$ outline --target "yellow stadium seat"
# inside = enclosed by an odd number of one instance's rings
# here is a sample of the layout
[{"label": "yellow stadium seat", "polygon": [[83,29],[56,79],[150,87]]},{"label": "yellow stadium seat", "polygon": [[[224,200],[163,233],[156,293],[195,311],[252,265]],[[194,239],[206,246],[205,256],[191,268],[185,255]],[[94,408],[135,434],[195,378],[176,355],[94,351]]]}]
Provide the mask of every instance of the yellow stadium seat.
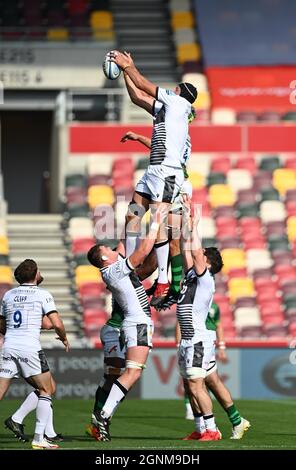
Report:
[{"label": "yellow stadium seat", "polygon": [[113,190],[110,186],[104,185],[94,185],[88,188],[88,202],[89,204],[92,209],[96,207],[97,205],[102,204],[109,205],[113,205],[114,201],[114,195]]},{"label": "yellow stadium seat", "polygon": [[68,30],[64,28],[55,28],[53,29],[49,29],[47,32],[47,39],[50,40],[57,41],[61,41],[68,40],[69,34]]},{"label": "yellow stadium seat", "polygon": [[234,193],[230,187],[231,186],[229,186],[225,184],[213,184],[209,189],[209,200],[212,207],[215,208],[223,205],[230,206],[234,205],[236,199]]},{"label": "yellow stadium seat", "polygon": [[253,282],[254,281],[250,278],[232,278],[231,280],[230,278],[228,285],[229,291],[229,295],[231,302],[235,302],[239,297],[249,296],[253,296],[255,293]]},{"label": "yellow stadium seat", "polygon": [[4,236],[0,236],[0,254],[3,255],[8,255],[9,251],[8,239]]},{"label": "yellow stadium seat", "polygon": [[8,266],[0,266],[0,283],[3,283],[12,284],[13,281],[12,272],[11,268]]},{"label": "yellow stadium seat", "polygon": [[189,171],[189,180],[192,185],[193,189],[199,189],[205,187],[205,177],[201,174],[197,172],[193,171]]},{"label": "yellow stadium seat", "polygon": [[179,44],[177,47],[177,60],[179,64],[182,64],[188,61],[196,61],[200,60],[201,56],[201,49],[199,45],[200,44],[192,43],[187,43],[183,44]]},{"label": "yellow stadium seat", "polygon": [[193,28],[194,26],[194,19],[192,13],[189,11],[176,11],[178,12],[173,12],[171,18],[171,23],[173,30],[179,29],[182,28]]},{"label": "yellow stadium seat", "polygon": [[95,30],[112,30],[113,28],[113,18],[112,14],[108,11],[101,10],[101,11],[97,10],[92,12],[90,18],[90,24],[92,29]]},{"label": "yellow stadium seat", "polygon": [[92,37],[97,40],[105,41],[114,40],[115,36],[113,31],[111,31],[93,30]]},{"label": "yellow stadium seat", "polygon": [[93,266],[83,265],[81,265],[76,268],[75,273],[75,278],[77,286],[80,286],[85,283],[92,282],[96,282],[100,281],[101,277],[100,271],[95,267]]},{"label": "yellow stadium seat", "polygon": [[223,271],[224,273],[228,273],[230,269],[241,268],[247,267],[246,266],[246,262],[245,255],[244,251],[238,248],[227,248],[223,250],[222,249],[221,253],[224,265],[223,267]]},{"label": "yellow stadium seat", "polygon": [[281,195],[284,196],[287,190],[292,189],[296,189],[296,172],[294,169],[282,168],[278,168],[280,169],[276,169],[273,173],[273,183],[274,187],[278,190]]},{"label": "yellow stadium seat", "polygon": [[287,231],[288,237],[290,242],[294,242],[292,241],[296,240],[296,216],[290,216],[287,221]]},{"label": "yellow stadium seat", "polygon": [[194,104],[195,107],[197,107],[197,109],[209,109],[211,105],[211,101],[209,92],[205,91],[201,92],[198,92],[198,95],[196,100]]}]

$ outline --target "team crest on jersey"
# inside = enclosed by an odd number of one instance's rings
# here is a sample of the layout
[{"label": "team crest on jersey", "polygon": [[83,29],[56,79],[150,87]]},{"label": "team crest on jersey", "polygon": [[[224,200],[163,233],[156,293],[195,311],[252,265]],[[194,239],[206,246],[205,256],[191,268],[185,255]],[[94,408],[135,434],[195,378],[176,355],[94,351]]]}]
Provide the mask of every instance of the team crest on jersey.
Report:
[{"label": "team crest on jersey", "polygon": [[166,89],[166,94],[170,95],[174,95],[175,94],[172,90]]}]

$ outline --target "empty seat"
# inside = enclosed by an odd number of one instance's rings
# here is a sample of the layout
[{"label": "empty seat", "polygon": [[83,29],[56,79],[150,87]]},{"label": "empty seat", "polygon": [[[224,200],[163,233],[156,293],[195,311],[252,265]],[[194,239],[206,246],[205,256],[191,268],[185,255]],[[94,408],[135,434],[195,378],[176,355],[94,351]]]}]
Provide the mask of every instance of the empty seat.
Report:
[{"label": "empty seat", "polygon": [[0,254],[3,255],[8,255],[9,253],[9,249],[8,240],[6,236],[0,236]]},{"label": "empty seat", "polygon": [[220,172],[212,172],[208,174],[207,182],[207,186],[211,186],[217,184],[222,184],[226,183],[226,177],[224,173]]},{"label": "empty seat", "polygon": [[89,238],[78,238],[73,240],[72,247],[72,253],[76,255],[81,254],[86,254],[89,250],[95,243],[95,241],[93,237]]},{"label": "empty seat", "polygon": [[285,219],[286,215],[285,207],[281,201],[265,201],[261,203],[260,208],[260,215],[263,222],[264,223],[266,223],[274,221],[281,221]]},{"label": "empty seat", "polygon": [[112,166],[113,161],[110,155],[105,154],[107,155],[92,155],[88,157],[87,162],[87,172],[89,176],[98,175],[96,174],[111,176]]},{"label": "empty seat", "polygon": [[228,185],[232,188],[234,192],[236,192],[240,190],[244,190],[252,188],[253,182],[251,175],[248,171],[249,170],[239,169],[230,169],[227,174],[227,181]]},{"label": "empty seat", "polygon": [[201,50],[200,45],[194,42],[192,43],[187,43],[177,44],[176,51],[177,60],[178,64],[183,64],[188,61],[197,61],[201,59]]},{"label": "empty seat", "polygon": [[279,169],[278,169],[273,172],[273,183],[274,187],[278,190],[281,195],[284,196],[287,191],[287,190],[291,190],[296,189],[296,170],[294,169],[283,168]]},{"label": "empty seat", "polygon": [[228,284],[229,290],[229,295],[232,302],[235,302],[239,297],[243,297],[255,295],[255,292],[253,282],[251,278],[232,278],[230,279]]},{"label": "empty seat", "polygon": [[13,281],[12,272],[11,268],[8,266],[1,266],[0,264],[0,283],[3,284],[9,284],[11,285]]},{"label": "empty seat", "polygon": [[240,111],[242,112],[238,112],[236,116],[237,122],[248,123],[255,123],[257,120],[257,116],[256,112],[252,111]]},{"label": "empty seat", "polygon": [[214,172],[218,173],[222,173],[226,175],[227,175],[231,168],[231,162],[229,157],[227,156],[225,157],[218,157],[213,159],[211,163],[211,173],[215,173]]},{"label": "empty seat", "polygon": [[195,171],[190,171],[188,172],[189,176],[189,181],[191,182],[193,190],[194,189],[200,189],[204,187],[205,185],[205,177],[201,174]]},{"label": "empty seat", "polygon": [[247,251],[247,262],[248,270],[250,273],[254,273],[254,271],[264,269],[268,269],[272,267],[273,263],[273,262],[268,251],[264,249],[251,249]]},{"label": "empty seat", "polygon": [[266,201],[279,200],[280,198],[279,192],[274,188],[273,187],[269,187],[267,188],[262,188],[261,193],[261,199],[262,201]]},{"label": "empty seat", "polygon": [[111,12],[102,10],[100,11],[93,11],[90,16],[90,24],[92,29],[95,30],[112,30],[113,28],[113,17]]},{"label": "empty seat", "polygon": [[90,206],[92,209],[101,204],[111,205],[112,206],[114,202],[114,197],[113,190],[109,186],[103,185],[97,185],[89,187],[88,192],[88,202]]},{"label": "empty seat", "polygon": [[220,184],[213,184],[209,189],[209,199],[210,203],[213,208],[220,206],[224,206],[228,205],[231,206],[235,203],[235,196],[232,190],[228,185]]},{"label": "empty seat", "polygon": [[101,278],[100,272],[96,267],[92,266],[85,266],[81,265],[76,267],[75,272],[75,280],[78,287],[86,283],[93,282],[97,281],[98,283]]},{"label": "empty seat", "polygon": [[232,248],[223,249],[221,253],[224,265],[223,268],[223,272],[227,274],[230,269],[240,268],[244,268],[246,265],[245,254],[243,250],[237,248],[233,249]]},{"label": "empty seat", "polygon": [[278,156],[268,156],[270,157],[265,156],[263,157],[262,158],[259,167],[262,170],[272,171],[272,172],[278,168],[280,168],[281,164],[280,160]]},{"label": "empty seat", "polygon": [[250,327],[261,326],[261,322],[259,310],[255,307],[241,307],[237,309],[236,309],[234,313],[235,323],[236,327],[240,329],[246,327]]},{"label": "empty seat", "polygon": [[92,222],[90,219],[81,217],[74,217],[70,220],[69,225],[69,234],[71,238],[71,239],[84,238],[92,238],[94,233],[94,227]]},{"label": "empty seat", "polygon": [[236,122],[236,116],[235,111],[231,108],[214,108],[212,111],[211,116],[211,120],[212,124],[219,125],[234,125]]},{"label": "empty seat", "polygon": [[171,23],[173,30],[179,29],[182,28],[193,28],[194,26],[194,19],[192,14],[191,11],[173,11],[171,17]]},{"label": "empty seat", "polygon": [[242,158],[238,158],[235,164],[235,168],[243,169],[247,170],[253,175],[256,173],[257,169],[257,165],[254,157],[240,157]]}]

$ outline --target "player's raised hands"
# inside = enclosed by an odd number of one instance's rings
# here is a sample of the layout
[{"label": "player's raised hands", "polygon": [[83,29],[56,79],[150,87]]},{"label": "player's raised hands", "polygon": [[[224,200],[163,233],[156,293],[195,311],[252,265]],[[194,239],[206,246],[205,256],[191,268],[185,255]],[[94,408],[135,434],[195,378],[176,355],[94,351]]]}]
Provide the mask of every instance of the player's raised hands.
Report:
[{"label": "player's raised hands", "polygon": [[110,60],[114,62],[115,62],[123,71],[126,67],[131,66],[134,64],[132,59],[131,54],[125,51],[123,53],[118,51],[111,51],[109,55],[110,56]]},{"label": "player's raised hands", "polygon": [[138,140],[138,134],[135,133],[131,131],[129,131],[125,133],[121,139],[121,142],[125,142],[129,140],[136,141]]},{"label": "player's raised hands", "polygon": [[165,220],[168,215],[168,206],[164,204],[160,204],[155,211],[151,211],[151,216],[152,222],[154,222],[160,225]]}]

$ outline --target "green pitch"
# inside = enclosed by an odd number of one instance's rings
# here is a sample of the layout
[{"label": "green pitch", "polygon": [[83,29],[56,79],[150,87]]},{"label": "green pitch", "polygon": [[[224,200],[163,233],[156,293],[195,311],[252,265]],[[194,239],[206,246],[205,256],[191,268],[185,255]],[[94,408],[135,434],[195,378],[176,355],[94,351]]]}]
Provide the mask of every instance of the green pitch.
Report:
[{"label": "green pitch", "polygon": [[[74,400],[54,401],[55,424],[56,430],[64,434],[66,440],[61,443],[61,449],[161,449],[254,449],[268,450],[273,449],[296,449],[295,431],[296,415],[296,400],[289,400],[258,401],[252,400],[237,400],[236,404],[242,415],[250,421],[252,426],[241,441],[230,441],[231,427],[226,415],[216,403],[215,406],[216,420],[224,438],[217,442],[182,441],[181,438],[187,435],[194,430],[193,422],[184,419],[184,408],[182,400],[127,400],[120,407],[113,419],[111,430],[112,441],[105,443],[93,440],[85,435],[85,426],[89,422],[92,405],[92,401]],[[0,449],[30,449],[30,443],[21,443],[15,439],[11,432],[5,429],[3,425],[4,419],[11,415],[20,402],[15,400],[4,400],[0,404]],[[34,426],[34,413],[25,420],[25,430],[28,435],[32,435]]]}]

